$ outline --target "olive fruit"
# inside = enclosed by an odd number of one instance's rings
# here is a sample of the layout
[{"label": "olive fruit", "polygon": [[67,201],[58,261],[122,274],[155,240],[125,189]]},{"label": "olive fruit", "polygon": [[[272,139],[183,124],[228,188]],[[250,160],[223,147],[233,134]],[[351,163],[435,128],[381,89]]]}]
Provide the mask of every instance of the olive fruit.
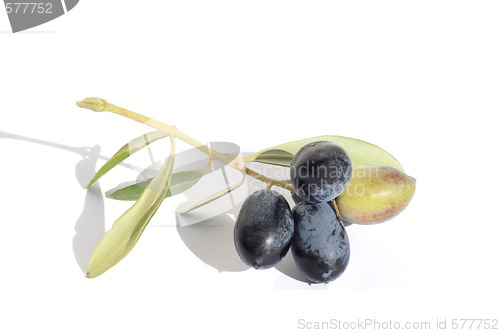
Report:
[{"label": "olive fruit", "polygon": [[335,213],[327,203],[311,204],[305,202],[301,202],[295,206],[292,212],[294,221],[294,235],[292,239],[291,249],[294,260],[297,267],[310,282],[317,283],[325,283],[333,281],[341,275],[348,265],[350,254],[349,240],[343,225],[339,221]]},{"label": "olive fruit", "polygon": [[282,195],[275,191],[268,189],[264,189],[255,192],[248,196],[242,206],[235,224],[234,231],[234,241],[237,252],[244,263],[255,268],[269,268],[277,264],[288,252],[293,234],[293,228],[294,224],[290,207],[286,199]]},{"label": "olive fruit", "polygon": [[291,181],[296,193],[301,199],[310,203],[317,203],[330,201],[340,195],[349,182],[352,172],[352,165],[349,157],[345,150],[340,146],[330,141],[317,141],[304,146],[296,153],[291,162],[290,173]]},{"label": "olive fruit", "polygon": [[[293,193],[292,191],[291,196],[295,204],[297,204],[304,201],[294,192]],[[344,219],[341,222],[345,228],[346,227],[351,225],[353,224],[349,222]],[[334,210],[333,206],[332,201],[329,201],[328,203]]]},{"label": "olive fruit", "polygon": [[416,183],[415,179],[394,168],[388,167],[371,167],[362,169],[355,171],[347,187],[344,191],[336,200],[340,212],[343,218],[352,223],[359,224],[372,224],[384,222],[394,217],[403,211],[412,198],[415,192]]}]

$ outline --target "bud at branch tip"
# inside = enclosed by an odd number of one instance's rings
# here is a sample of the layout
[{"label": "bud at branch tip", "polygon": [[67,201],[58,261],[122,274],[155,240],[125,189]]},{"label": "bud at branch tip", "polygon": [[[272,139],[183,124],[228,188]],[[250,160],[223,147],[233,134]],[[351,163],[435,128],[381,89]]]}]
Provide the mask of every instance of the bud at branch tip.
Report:
[{"label": "bud at branch tip", "polygon": [[76,105],[82,108],[85,108],[96,112],[100,112],[105,111],[105,109],[106,101],[103,99],[95,97],[91,97],[93,98],[86,98],[81,101],[77,102],[76,101]]}]

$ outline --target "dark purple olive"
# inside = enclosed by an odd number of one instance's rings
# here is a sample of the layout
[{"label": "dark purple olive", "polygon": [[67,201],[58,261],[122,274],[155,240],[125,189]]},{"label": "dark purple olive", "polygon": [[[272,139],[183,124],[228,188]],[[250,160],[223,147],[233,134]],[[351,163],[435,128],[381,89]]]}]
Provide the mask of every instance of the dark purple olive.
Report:
[{"label": "dark purple olive", "polygon": [[344,227],[338,219],[335,213],[327,203],[311,204],[302,201],[293,208],[294,230],[294,235],[292,239],[291,250],[297,267],[310,282],[317,283],[325,283],[333,281],[341,275],[348,265],[350,254],[350,249],[348,237]]},{"label": "dark purple olive", "polygon": [[301,199],[310,203],[318,203],[330,201],[342,193],[344,189],[347,185],[352,175],[352,165],[349,157],[345,150],[340,146],[330,141],[317,141],[306,145],[299,150],[292,159],[290,170],[291,181],[296,193]]},{"label": "dark purple olive", "polygon": [[243,204],[235,224],[234,233],[234,242],[238,253],[243,262],[250,266],[257,268],[268,268],[272,267],[282,260],[288,251],[290,246],[294,225],[290,207],[287,201],[282,195],[275,191],[268,189],[256,191],[249,196]]}]

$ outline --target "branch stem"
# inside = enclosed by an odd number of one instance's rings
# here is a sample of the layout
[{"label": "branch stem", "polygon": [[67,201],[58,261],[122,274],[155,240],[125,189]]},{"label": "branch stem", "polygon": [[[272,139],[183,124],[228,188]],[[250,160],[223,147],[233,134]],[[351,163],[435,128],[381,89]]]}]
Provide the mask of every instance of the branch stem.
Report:
[{"label": "branch stem", "polygon": [[102,98],[88,98],[76,103],[80,107],[88,109],[97,112],[111,112],[116,114],[136,121],[156,129],[160,130],[189,144],[208,155],[248,175],[265,183],[269,186],[278,186],[289,190],[294,191],[289,181],[285,180],[276,180],[258,173],[248,168],[243,164],[244,159],[232,154],[224,154],[214,150],[178,130],[175,126],[171,126],[145,116],[112,104],[103,99]]}]

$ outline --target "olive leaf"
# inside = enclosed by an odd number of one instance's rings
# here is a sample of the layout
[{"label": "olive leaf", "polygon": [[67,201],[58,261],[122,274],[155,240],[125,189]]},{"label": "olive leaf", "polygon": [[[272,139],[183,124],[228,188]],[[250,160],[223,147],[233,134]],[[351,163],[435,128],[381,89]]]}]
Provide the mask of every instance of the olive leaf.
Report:
[{"label": "olive leaf", "polygon": [[87,271],[87,277],[92,278],[97,277],[112,267],[126,256],[133,248],[150,220],[162,202],[168,189],[172,173],[174,158],[174,138],[171,137],[172,145],[172,151],[160,170],[144,190],[135,204],[120,217],[116,220],[111,229],[103,237],[98,244],[89,261]]},{"label": "olive leaf", "polygon": [[292,158],[300,148],[309,143],[317,141],[331,141],[343,147],[349,155],[354,168],[360,168],[378,166],[389,166],[404,172],[403,168],[397,159],[381,148],[372,144],[361,140],[345,137],[328,135],[309,138],[279,145],[265,149],[244,158],[244,162],[257,162],[288,167],[290,166]]},{"label": "olive leaf", "polygon": [[[172,174],[169,188],[165,196],[166,197],[170,197],[181,193],[187,190],[193,186],[204,176],[205,172],[202,168],[194,170],[183,171]],[[137,200],[151,181],[153,179],[151,178],[139,183],[131,185],[115,191],[107,196],[110,198],[120,200]]]},{"label": "olive leaf", "polygon": [[[245,162],[257,162],[281,166],[290,166],[290,163],[293,158],[294,154],[292,154],[284,150],[278,149],[269,148],[269,150],[264,150],[254,154],[246,158],[245,158]],[[247,161],[247,158],[253,158],[253,160]]]},{"label": "olive leaf", "polygon": [[227,194],[228,194],[239,187],[243,184],[246,178],[246,174],[243,174],[243,176],[242,180],[238,183],[222,190],[213,194],[199,202],[191,206],[187,209],[181,212],[178,212],[179,215],[182,215],[208,204],[218,199]]},{"label": "olive leaf", "polygon": [[113,156],[113,157],[102,166],[94,176],[85,188],[89,187],[105,174],[113,168],[131,155],[153,142],[160,139],[164,138],[169,135],[162,131],[157,130],[143,135],[132,140],[119,149]]}]

